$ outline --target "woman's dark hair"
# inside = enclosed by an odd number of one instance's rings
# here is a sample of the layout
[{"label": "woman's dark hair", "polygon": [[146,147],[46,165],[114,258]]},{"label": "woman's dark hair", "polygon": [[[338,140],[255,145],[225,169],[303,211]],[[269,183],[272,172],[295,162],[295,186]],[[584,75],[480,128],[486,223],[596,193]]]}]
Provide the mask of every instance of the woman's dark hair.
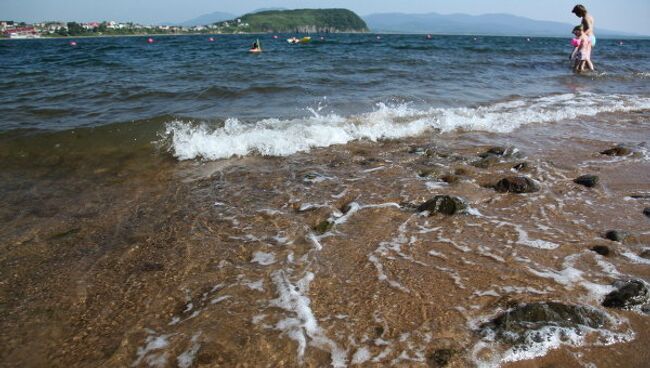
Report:
[{"label": "woman's dark hair", "polygon": [[581,17],[587,14],[587,10],[584,5],[578,4],[580,5],[577,5],[573,8],[572,13],[576,14],[577,16],[581,16]]}]

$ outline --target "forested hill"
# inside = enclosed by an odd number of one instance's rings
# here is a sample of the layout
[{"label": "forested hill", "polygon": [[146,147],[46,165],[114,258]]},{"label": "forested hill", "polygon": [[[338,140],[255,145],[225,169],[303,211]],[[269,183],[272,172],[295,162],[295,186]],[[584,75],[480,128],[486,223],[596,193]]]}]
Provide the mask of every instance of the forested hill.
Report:
[{"label": "forested hill", "polygon": [[240,32],[292,32],[307,33],[332,32],[367,32],[368,28],[365,22],[358,15],[351,11],[346,9],[299,9],[297,10],[274,10],[257,12],[244,15],[237,19],[226,22],[219,23],[218,25],[223,31]]}]

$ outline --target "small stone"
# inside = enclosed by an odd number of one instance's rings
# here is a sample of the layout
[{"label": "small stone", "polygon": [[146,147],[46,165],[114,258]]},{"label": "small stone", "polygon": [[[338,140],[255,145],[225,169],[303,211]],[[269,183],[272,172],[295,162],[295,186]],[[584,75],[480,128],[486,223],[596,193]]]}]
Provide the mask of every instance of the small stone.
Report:
[{"label": "small stone", "polygon": [[458,213],[462,213],[466,212],[468,206],[463,199],[455,196],[440,195],[435,197],[432,199],[427,201],[419,206],[416,211],[420,212],[429,211],[430,215],[437,213],[441,213],[447,215],[453,215]]},{"label": "small stone", "polygon": [[416,146],[414,147],[410,147],[408,152],[412,154],[423,155],[429,157],[433,156],[435,153],[435,149],[431,147],[421,146]]},{"label": "small stone", "polygon": [[648,217],[650,217],[650,207],[646,207],[643,211],[643,214]]},{"label": "small stone", "polygon": [[574,179],[574,182],[580,185],[591,188],[596,186],[597,185],[599,181],[599,177],[595,175],[584,175]]},{"label": "small stone", "polygon": [[627,148],[621,146],[617,146],[600,152],[601,154],[611,156],[625,156],[631,154],[631,150]]},{"label": "small stone", "polygon": [[616,230],[610,230],[606,232],[605,237],[605,238],[610,240],[612,241],[621,242],[625,240],[629,235],[627,232]]},{"label": "small stone", "polygon": [[592,246],[591,250],[603,256],[608,256],[610,253],[610,251],[609,247],[602,245],[597,245],[593,247]]},{"label": "small stone", "polygon": [[648,303],[649,292],[647,287],[641,280],[631,280],[626,282],[619,282],[614,285],[617,289],[606,295],[602,305],[608,308],[620,308],[618,309],[628,308],[637,305]]},{"label": "small stone", "polygon": [[533,180],[527,177],[521,176],[514,176],[512,177],[507,177],[500,180],[494,187],[496,191],[504,193],[506,192],[517,193],[530,193],[539,191],[540,189],[539,185]]},{"label": "small stone", "polygon": [[434,176],[436,175],[436,171],[433,169],[419,169],[417,173],[419,177],[425,178],[426,177]]},{"label": "small stone", "polygon": [[506,148],[498,146],[497,146],[489,148],[486,152],[481,153],[477,156],[484,158],[488,157],[492,155],[499,156],[503,156],[506,151]]},{"label": "small stone", "polygon": [[434,367],[446,367],[451,359],[455,353],[455,351],[451,349],[437,349],[430,355],[430,359]]},{"label": "small stone", "polygon": [[312,228],[314,231],[319,234],[323,234],[330,230],[334,225],[333,221],[328,220],[324,220]]},{"label": "small stone", "polygon": [[457,176],[452,174],[447,174],[449,175],[445,175],[440,178],[443,181],[449,184],[453,184],[458,182],[461,179]]},{"label": "small stone", "polygon": [[499,157],[495,155],[489,155],[479,160],[471,163],[471,166],[472,165],[478,168],[482,168],[485,169],[493,166],[499,163]]},{"label": "small stone", "polygon": [[519,163],[514,166],[513,167],[514,170],[519,171],[526,171],[530,170],[530,164],[526,162],[523,162]]},{"label": "small stone", "polygon": [[638,255],[641,257],[646,259],[650,259],[650,249],[645,249]]}]

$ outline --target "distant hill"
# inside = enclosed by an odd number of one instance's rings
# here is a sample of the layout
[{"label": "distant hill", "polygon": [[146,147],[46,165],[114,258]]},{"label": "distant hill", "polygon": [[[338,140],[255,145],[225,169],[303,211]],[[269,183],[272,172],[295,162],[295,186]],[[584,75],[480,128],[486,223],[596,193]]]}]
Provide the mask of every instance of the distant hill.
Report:
[{"label": "distant hill", "polygon": [[[490,14],[475,16],[463,14],[456,14],[444,15],[436,13],[420,14],[386,13],[374,14],[363,17],[371,30],[377,32],[424,33],[463,34],[517,35],[542,36],[570,36],[573,25],[559,22],[543,21],[507,14]],[[626,33],[606,30],[599,28],[597,34],[603,36],[620,36],[631,35]],[[576,25],[580,20],[576,19]]]},{"label": "distant hill", "polygon": [[301,33],[348,32],[366,32],[368,28],[365,22],[360,17],[350,10],[344,9],[299,9],[295,10],[274,10],[264,11],[246,14],[236,19],[218,24],[220,32],[297,32]]},{"label": "distant hill", "polygon": [[206,25],[215,23],[235,18],[237,16],[229,13],[221,12],[213,12],[215,13],[206,14],[190,20],[180,23],[180,25],[185,26],[192,27],[190,26]]}]

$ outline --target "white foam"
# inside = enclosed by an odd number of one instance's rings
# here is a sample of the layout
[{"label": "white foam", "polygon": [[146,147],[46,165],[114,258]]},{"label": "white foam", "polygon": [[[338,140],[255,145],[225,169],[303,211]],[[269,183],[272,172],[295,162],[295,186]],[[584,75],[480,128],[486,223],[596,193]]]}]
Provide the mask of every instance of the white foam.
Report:
[{"label": "white foam", "polygon": [[650,98],[628,95],[601,95],[588,93],[558,95],[504,102],[473,108],[434,108],[426,110],[417,110],[406,104],[394,106],[379,104],[375,111],[358,115],[343,117],[335,114],[321,115],[315,112],[309,117],[288,120],[266,119],[246,124],[234,118],[227,119],[222,127],[215,129],[203,124],[174,121],[166,125],[165,137],[169,139],[171,153],[180,160],[201,158],[211,160],[226,158],[233,156],[244,156],[255,153],[267,156],[284,156],[318,147],[324,147],[359,140],[376,141],[380,139],[392,139],[419,135],[431,129],[447,132],[461,129],[500,132],[509,132],[523,125],[535,123],[548,123],[584,116],[592,116],[604,112],[631,111],[650,108]]},{"label": "white foam", "polygon": [[232,296],[228,295],[223,295],[225,296],[220,296],[216,298],[212,299],[210,303],[213,304],[217,304],[221,302],[222,301],[232,298]]},{"label": "white foam", "polygon": [[293,314],[295,316],[285,318],[276,324],[276,328],[283,331],[292,339],[298,343],[298,359],[302,362],[309,338],[309,344],[323,350],[330,352],[333,367],[343,367],[347,366],[347,353],[343,350],[332,340],[327,337],[319,326],[317,320],[310,307],[310,299],[305,295],[308,293],[309,285],[314,278],[314,274],[308,271],[304,277],[295,284],[292,284],[283,270],[272,272],[272,279],[276,286],[279,296],[270,303],[273,305],[279,307]]},{"label": "white foam", "polygon": [[200,332],[192,337],[191,342],[192,344],[190,348],[177,357],[178,368],[190,368],[193,364],[197,354],[201,346],[201,345],[198,341],[200,334]]},{"label": "white foam", "polygon": [[523,245],[534,248],[542,249],[547,250],[552,250],[558,248],[559,246],[558,244],[543,240],[539,239],[529,239],[528,234],[521,226],[513,224],[509,224],[514,227],[518,234],[518,238],[517,243]]},{"label": "white foam", "polygon": [[261,279],[255,282],[251,282],[244,284],[250,289],[264,292],[264,281],[265,280]]},{"label": "white foam", "polygon": [[362,347],[357,350],[353,355],[351,363],[352,365],[361,364],[371,359],[372,357],[371,353],[370,352],[367,347]]},{"label": "white foam", "polygon": [[254,253],[253,258],[251,261],[253,263],[257,263],[264,266],[270,265],[276,262],[274,253],[267,253],[258,251]]},{"label": "white foam", "polygon": [[161,350],[169,346],[168,338],[174,335],[172,333],[167,335],[159,335],[161,336],[150,335],[146,338],[144,347],[139,347],[137,350],[137,359],[131,366],[137,366],[144,362],[151,367],[165,367],[167,364],[167,353]]},{"label": "white foam", "polygon": [[650,265],[650,259],[647,259],[639,256],[631,252],[626,252],[621,254],[630,260],[635,263],[642,264]]}]

